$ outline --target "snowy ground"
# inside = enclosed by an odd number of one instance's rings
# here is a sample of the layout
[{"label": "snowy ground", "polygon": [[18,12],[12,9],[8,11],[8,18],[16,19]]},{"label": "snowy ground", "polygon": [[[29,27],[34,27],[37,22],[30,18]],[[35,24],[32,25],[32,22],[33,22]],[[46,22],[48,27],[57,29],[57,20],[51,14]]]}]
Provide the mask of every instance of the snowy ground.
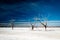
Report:
[{"label": "snowy ground", "polygon": [[11,28],[0,28],[0,40],[60,40],[60,28],[47,28],[47,31],[44,31],[44,28],[35,28],[32,32],[31,28],[14,28],[14,30],[11,30]]}]

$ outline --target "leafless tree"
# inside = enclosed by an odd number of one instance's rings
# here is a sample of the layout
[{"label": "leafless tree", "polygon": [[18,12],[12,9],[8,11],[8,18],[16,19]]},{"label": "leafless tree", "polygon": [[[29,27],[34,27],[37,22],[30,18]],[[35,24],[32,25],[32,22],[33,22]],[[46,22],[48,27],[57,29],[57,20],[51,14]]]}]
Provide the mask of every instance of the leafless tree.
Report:
[{"label": "leafless tree", "polygon": [[13,19],[11,20],[10,21],[12,29],[13,31],[14,25],[14,21],[16,20]]},{"label": "leafless tree", "polygon": [[47,24],[47,17],[45,17],[44,19],[43,17],[43,21],[42,23],[40,19],[40,23],[44,26],[46,32]]},{"label": "leafless tree", "polygon": [[35,25],[31,24],[32,28],[32,30],[34,30],[34,26]]},{"label": "leafless tree", "polygon": [[[44,27],[46,31],[47,25],[47,20],[48,14],[47,16],[43,15],[40,15],[40,13],[36,19],[38,21],[44,26]],[[40,19],[40,17],[41,17],[41,18]],[[42,23],[42,21],[43,21],[43,22]]]},{"label": "leafless tree", "polygon": [[45,31],[47,27],[47,21],[45,24],[41,22],[40,23],[45,27]]},{"label": "leafless tree", "polygon": [[33,30],[34,30],[35,24],[34,22],[30,22],[31,28]]}]

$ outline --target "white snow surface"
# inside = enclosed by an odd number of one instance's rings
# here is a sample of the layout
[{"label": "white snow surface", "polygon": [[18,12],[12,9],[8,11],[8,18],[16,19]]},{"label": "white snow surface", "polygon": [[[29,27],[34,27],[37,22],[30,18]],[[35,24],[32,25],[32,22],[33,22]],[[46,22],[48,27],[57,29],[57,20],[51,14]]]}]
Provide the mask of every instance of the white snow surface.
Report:
[{"label": "white snow surface", "polygon": [[10,28],[0,28],[0,40],[60,40],[60,28],[47,28],[46,32],[44,29],[45,28],[35,28],[34,30],[30,30],[32,29],[28,27],[23,28],[19,27],[21,28],[14,28],[13,30]]}]

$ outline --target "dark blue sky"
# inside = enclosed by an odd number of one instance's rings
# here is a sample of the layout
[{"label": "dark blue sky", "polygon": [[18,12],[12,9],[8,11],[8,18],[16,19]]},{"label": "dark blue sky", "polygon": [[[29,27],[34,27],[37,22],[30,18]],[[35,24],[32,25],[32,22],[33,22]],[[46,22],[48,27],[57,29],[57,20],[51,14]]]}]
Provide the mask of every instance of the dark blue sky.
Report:
[{"label": "dark blue sky", "polygon": [[42,18],[41,16],[43,16],[43,18],[46,17],[47,17],[48,20],[54,20],[52,21],[56,20],[60,20],[60,0],[2,0],[4,1],[0,0],[0,22],[7,22],[12,19],[15,19],[15,21],[30,21],[28,20],[33,21],[35,20],[33,18],[35,17]]}]

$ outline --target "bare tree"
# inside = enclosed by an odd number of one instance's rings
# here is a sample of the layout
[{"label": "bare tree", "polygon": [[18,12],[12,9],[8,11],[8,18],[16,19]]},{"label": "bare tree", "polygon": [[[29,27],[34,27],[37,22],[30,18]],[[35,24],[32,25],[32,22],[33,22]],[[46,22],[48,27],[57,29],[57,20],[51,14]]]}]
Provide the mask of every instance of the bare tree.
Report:
[{"label": "bare tree", "polygon": [[[47,24],[47,17],[44,17],[42,14],[42,18],[38,17],[34,17],[34,19],[37,23],[38,20],[44,27],[46,32]],[[34,25],[31,24],[32,27],[32,31],[34,29]],[[43,23],[42,21],[43,19]],[[39,16],[40,16],[40,15],[39,14]],[[44,22],[45,22],[45,23],[44,24]]]},{"label": "bare tree", "polygon": [[47,23],[45,24],[41,22],[40,23],[45,27],[45,31],[47,27]]},{"label": "bare tree", "polygon": [[[48,13],[47,15],[45,14],[46,15],[40,14],[38,14],[38,18],[37,16],[36,20],[39,21],[44,27],[46,31],[47,25],[47,21]],[[43,21],[43,22],[42,23],[42,21]]]},{"label": "bare tree", "polygon": [[34,30],[34,26],[35,25],[31,24],[32,28],[32,30]]},{"label": "bare tree", "polygon": [[33,30],[34,30],[35,24],[34,22],[30,22],[31,28]]},{"label": "bare tree", "polygon": [[13,31],[14,25],[14,21],[16,20],[13,19],[11,20],[10,21],[12,29]]},{"label": "bare tree", "polygon": [[43,19],[44,23],[43,21],[42,23],[40,19],[40,23],[44,26],[46,32],[47,24],[47,17],[46,17],[44,18]]}]

